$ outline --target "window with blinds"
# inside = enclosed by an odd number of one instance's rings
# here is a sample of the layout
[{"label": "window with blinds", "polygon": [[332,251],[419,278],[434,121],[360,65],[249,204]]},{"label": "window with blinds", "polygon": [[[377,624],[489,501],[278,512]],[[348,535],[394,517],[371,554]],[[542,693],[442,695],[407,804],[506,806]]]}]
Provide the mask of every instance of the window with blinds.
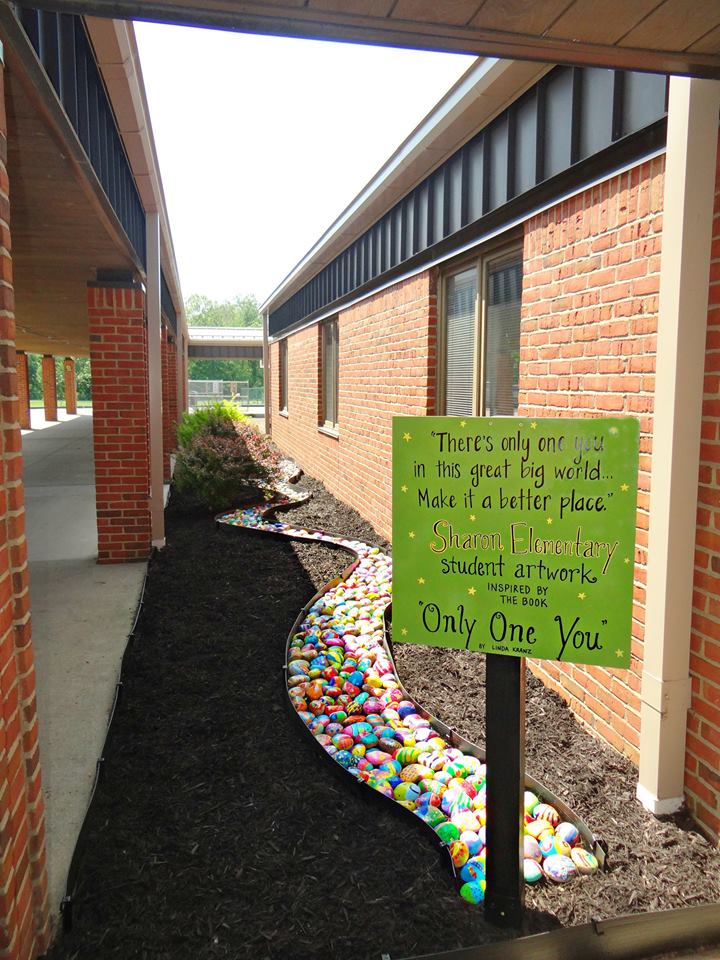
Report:
[{"label": "window with blinds", "polygon": [[520,315],[522,284],[522,264],[519,258],[508,263],[488,265],[485,314],[484,389],[484,416],[513,416],[517,414],[520,329]]},{"label": "window with blinds", "polygon": [[446,277],[444,292],[444,349],[443,378],[444,414],[459,416],[482,415],[511,416],[517,414],[518,394],[521,296],[522,290],[522,256],[520,250],[480,258],[467,268]]},{"label": "window with blinds", "polygon": [[447,278],[445,290],[445,415],[470,416],[474,413],[477,312],[477,265]]},{"label": "window with blinds", "polygon": [[282,339],[279,344],[279,408],[281,412],[287,412],[288,406],[288,343],[287,339]]},{"label": "window with blinds", "polygon": [[324,427],[335,430],[338,425],[338,370],[339,366],[338,345],[338,322],[336,318],[325,322],[322,326],[322,408],[321,417]]}]

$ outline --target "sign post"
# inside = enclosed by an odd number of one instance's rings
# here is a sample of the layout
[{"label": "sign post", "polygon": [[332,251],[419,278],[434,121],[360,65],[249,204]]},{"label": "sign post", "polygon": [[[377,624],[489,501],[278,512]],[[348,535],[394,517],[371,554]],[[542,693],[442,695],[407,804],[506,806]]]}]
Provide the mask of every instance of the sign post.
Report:
[{"label": "sign post", "polygon": [[488,839],[486,913],[493,922],[518,925],[522,902],[521,864],[524,706],[522,657],[623,668],[629,666],[631,631],[639,423],[631,418],[564,419],[397,417],[393,424],[393,527],[394,573],[393,630],[397,641],[487,653],[486,725],[488,773]]}]

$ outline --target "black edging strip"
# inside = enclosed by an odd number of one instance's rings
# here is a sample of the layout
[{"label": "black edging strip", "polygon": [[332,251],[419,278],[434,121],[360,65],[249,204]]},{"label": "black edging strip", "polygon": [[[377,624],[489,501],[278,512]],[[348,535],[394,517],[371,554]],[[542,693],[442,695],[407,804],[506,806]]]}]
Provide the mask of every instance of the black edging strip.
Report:
[{"label": "black edging strip", "polygon": [[95,774],[85,814],[77,838],[68,870],[65,894],[60,903],[60,912],[62,920],[62,929],[65,934],[73,928],[73,908],[78,885],[79,873],[86,849],[89,817],[98,786],[104,775],[106,750],[116,712],[124,690],[123,671],[126,656],[136,638],[136,630],[142,612],[150,567],[158,551],[153,547],[148,558],[148,565],[142,581],[135,614],[126,642],[120,662],[113,700],[109,715],[101,754],[96,763]]}]

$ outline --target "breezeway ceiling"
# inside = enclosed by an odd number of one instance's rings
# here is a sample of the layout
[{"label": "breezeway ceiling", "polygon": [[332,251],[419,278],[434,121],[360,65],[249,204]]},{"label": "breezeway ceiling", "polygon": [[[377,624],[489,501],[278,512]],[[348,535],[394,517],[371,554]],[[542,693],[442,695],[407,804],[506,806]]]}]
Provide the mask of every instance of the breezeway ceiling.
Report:
[{"label": "breezeway ceiling", "polygon": [[720,3],[716,0],[577,0],[280,0],[248,2],[241,0],[46,0],[39,5],[54,9],[100,15],[222,27],[258,33],[352,41],[561,63],[603,66],[720,78]]}]

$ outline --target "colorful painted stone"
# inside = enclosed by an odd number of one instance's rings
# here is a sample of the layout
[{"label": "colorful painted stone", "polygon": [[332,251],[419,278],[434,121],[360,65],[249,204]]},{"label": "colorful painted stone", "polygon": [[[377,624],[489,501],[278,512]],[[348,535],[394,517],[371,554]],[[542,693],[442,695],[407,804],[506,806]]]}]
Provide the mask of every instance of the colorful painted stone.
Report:
[{"label": "colorful painted stone", "polygon": [[597,871],[599,866],[598,861],[594,854],[582,847],[577,846],[571,849],[570,856],[579,874],[584,875],[590,875]]},{"label": "colorful painted stone", "polygon": [[450,821],[445,821],[437,827],[436,832],[442,841],[449,844],[460,838],[460,832],[456,826]]},{"label": "colorful painted stone", "polygon": [[530,859],[538,863],[540,863],[543,858],[540,846],[537,840],[528,834],[523,837],[524,859]]},{"label": "colorful painted stone", "polygon": [[463,899],[472,904],[478,904],[484,902],[486,884],[484,880],[480,881],[473,881],[464,883],[460,889],[460,894]]},{"label": "colorful painted stone", "polygon": [[421,813],[418,808],[417,814],[432,827],[436,827],[445,821],[446,817],[438,807],[429,806]]},{"label": "colorful painted stone", "polygon": [[526,883],[533,884],[539,882],[543,877],[543,870],[540,864],[535,859],[529,858],[525,858],[523,862],[523,876]]},{"label": "colorful painted stone", "polygon": [[420,788],[414,783],[403,781],[395,787],[393,792],[396,799],[406,801],[417,801],[420,795]]},{"label": "colorful painted stone", "polygon": [[469,850],[466,844],[461,840],[455,840],[450,845],[449,850],[452,861],[456,868],[461,868],[468,860],[470,856]]},{"label": "colorful painted stone", "polygon": [[483,845],[478,834],[473,831],[465,831],[460,834],[460,839],[467,845],[470,857],[477,855],[480,851]]},{"label": "colorful painted stone", "polygon": [[545,876],[554,882],[559,883],[565,883],[577,875],[577,869],[573,861],[568,857],[555,854],[549,856],[544,859],[542,866]]},{"label": "colorful painted stone", "polygon": [[530,813],[534,808],[540,802],[538,796],[531,791],[524,791],[524,808],[525,812]]},{"label": "colorful painted stone", "polygon": [[531,811],[534,819],[541,819],[547,821],[555,828],[561,821],[560,815],[554,807],[546,803],[539,803]]},{"label": "colorful painted stone", "polygon": [[411,763],[403,768],[401,775],[402,779],[412,782],[416,782],[433,773],[428,768],[416,763]]},{"label": "colorful painted stone", "polygon": [[379,766],[393,759],[391,755],[381,750],[375,749],[371,749],[366,752],[366,759],[375,766]]},{"label": "colorful painted stone", "polygon": [[460,871],[460,879],[465,882],[476,880],[485,880],[485,861],[478,857],[474,857],[467,861]]},{"label": "colorful painted stone", "polygon": [[553,835],[555,831],[553,827],[549,822],[542,820],[534,820],[525,825],[525,832],[536,839],[540,839],[543,835],[548,834]]},{"label": "colorful painted stone", "polygon": [[564,840],[572,847],[579,842],[580,837],[578,828],[574,825],[568,822],[562,822],[556,827],[555,832],[557,836]]},{"label": "colorful painted stone", "polygon": [[407,747],[403,747],[395,753],[395,758],[403,765],[416,763],[423,751],[416,747],[411,746]]}]

